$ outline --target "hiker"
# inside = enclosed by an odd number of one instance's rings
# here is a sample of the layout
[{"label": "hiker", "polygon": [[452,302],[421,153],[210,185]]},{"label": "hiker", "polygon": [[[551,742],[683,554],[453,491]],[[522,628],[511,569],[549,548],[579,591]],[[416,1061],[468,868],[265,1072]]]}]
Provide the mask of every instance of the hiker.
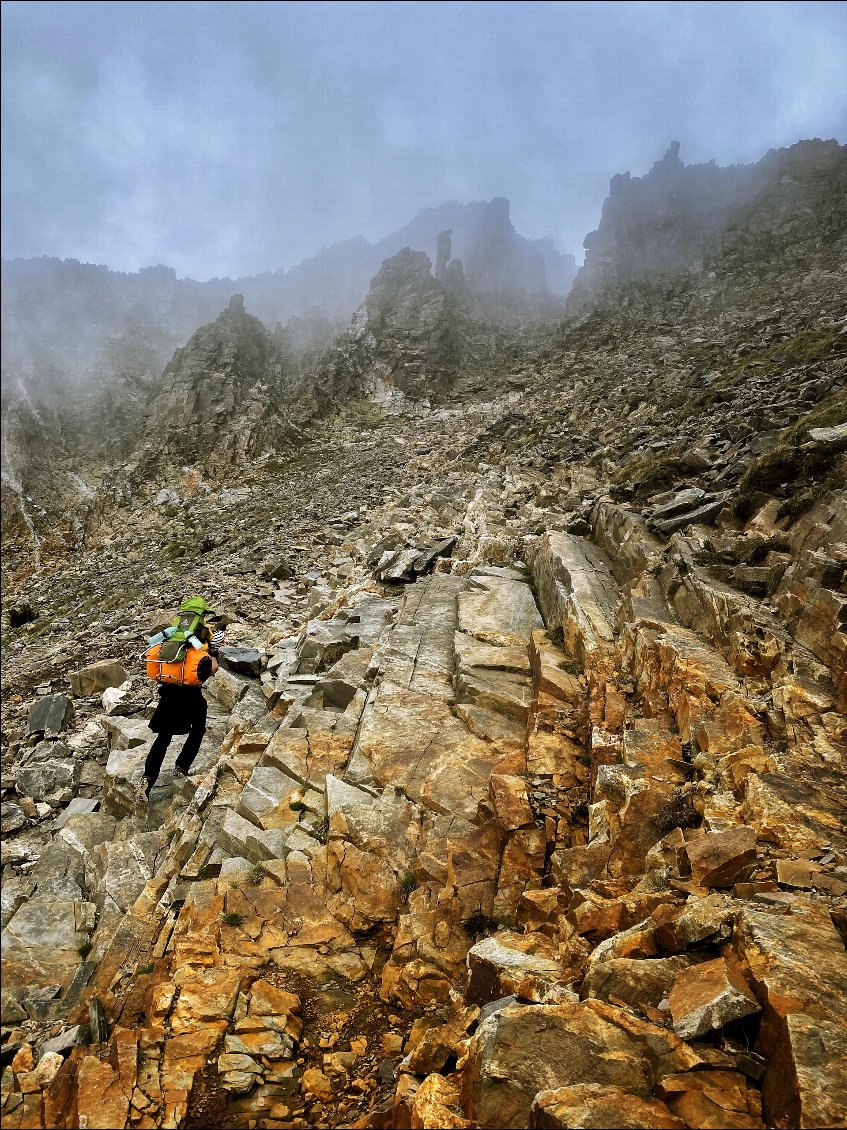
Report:
[{"label": "hiker", "polygon": [[211,608],[202,597],[192,597],[182,603],[174,626],[150,638],[151,647],[146,654],[148,674],[159,682],[159,702],[148,724],[151,731],[157,734],[145,762],[143,780],[144,793],[148,800],[161,768],[169,745],[175,735],[187,734],[187,738],[176,762],[174,781],[187,777],[205,734],[207,703],[202,692],[202,684],[218,670],[218,650],[225,641],[224,632],[213,630],[208,621],[218,620]]}]

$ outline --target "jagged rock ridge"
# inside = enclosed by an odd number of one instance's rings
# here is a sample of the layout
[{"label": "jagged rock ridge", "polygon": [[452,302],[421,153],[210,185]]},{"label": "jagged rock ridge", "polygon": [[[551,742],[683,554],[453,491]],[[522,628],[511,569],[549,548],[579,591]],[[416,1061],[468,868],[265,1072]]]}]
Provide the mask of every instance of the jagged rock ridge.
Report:
[{"label": "jagged rock ridge", "polygon": [[233,295],[227,308],[214,323],[197,331],[184,348],[178,350],[165,369],[143,427],[146,449],[154,458],[177,459],[189,464],[211,463],[237,466],[281,443],[286,433],[289,387],[285,359],[277,343],[258,319],[245,312],[243,295]]},{"label": "jagged rock ridge", "polygon": [[804,238],[843,239],[847,174],[845,148],[834,141],[817,140],[770,152],[755,165],[719,167],[713,162],[686,167],[679,156],[679,143],[674,141],[662,159],[656,162],[647,176],[632,179],[628,173],[613,177],[598,229],[585,238],[586,259],[577,276],[567,309],[576,314],[605,297],[612,304],[627,286],[638,282],[654,284],[663,275],[708,271],[712,259],[737,247],[739,257],[748,262],[777,255],[786,247],[796,247]]}]

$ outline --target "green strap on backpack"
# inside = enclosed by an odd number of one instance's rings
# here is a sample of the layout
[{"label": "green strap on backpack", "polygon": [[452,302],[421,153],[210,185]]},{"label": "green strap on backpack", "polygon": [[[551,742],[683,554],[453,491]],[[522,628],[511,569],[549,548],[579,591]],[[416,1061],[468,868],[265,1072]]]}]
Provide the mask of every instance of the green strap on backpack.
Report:
[{"label": "green strap on backpack", "polygon": [[[202,597],[197,596],[188,599],[181,604],[177,615],[171,627],[165,631],[166,640],[160,644],[159,659],[164,663],[180,662],[184,657],[192,638],[197,638],[195,634],[201,625],[206,614],[213,611]],[[201,641],[197,639],[198,646]]]}]

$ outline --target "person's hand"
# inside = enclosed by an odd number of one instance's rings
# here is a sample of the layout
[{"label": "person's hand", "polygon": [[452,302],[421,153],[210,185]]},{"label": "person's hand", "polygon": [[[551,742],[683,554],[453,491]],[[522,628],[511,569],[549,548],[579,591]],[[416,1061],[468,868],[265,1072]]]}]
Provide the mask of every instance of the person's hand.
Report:
[{"label": "person's hand", "polygon": [[217,671],[219,667],[218,660],[214,657],[210,657],[211,661],[211,674],[214,675]]}]

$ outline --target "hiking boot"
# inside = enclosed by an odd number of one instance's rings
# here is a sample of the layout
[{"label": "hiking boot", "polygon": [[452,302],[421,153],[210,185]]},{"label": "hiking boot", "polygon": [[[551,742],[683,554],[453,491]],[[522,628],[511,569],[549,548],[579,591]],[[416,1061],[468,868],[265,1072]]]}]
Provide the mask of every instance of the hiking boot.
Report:
[{"label": "hiking boot", "polygon": [[190,779],[188,775],[182,770],[176,767],[175,768],[173,773],[172,786],[174,792],[183,792]]}]

